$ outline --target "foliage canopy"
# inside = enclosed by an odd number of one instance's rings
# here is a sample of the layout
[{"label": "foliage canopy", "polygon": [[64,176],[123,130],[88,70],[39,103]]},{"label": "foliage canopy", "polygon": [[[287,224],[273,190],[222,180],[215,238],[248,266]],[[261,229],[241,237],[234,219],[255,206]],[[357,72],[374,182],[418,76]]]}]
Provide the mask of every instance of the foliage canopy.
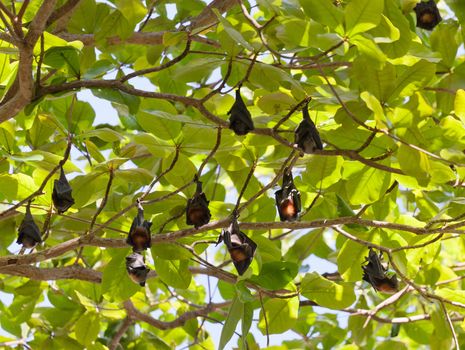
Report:
[{"label": "foliage canopy", "polygon": [[[208,4],[200,0],[109,0],[27,0],[0,3],[0,86],[0,269],[2,345],[49,349],[163,349],[176,348],[211,349],[232,346],[254,349],[269,342],[284,349],[406,349],[428,346],[434,349],[465,348],[463,324],[465,303],[463,287],[465,143],[465,65],[463,53],[465,2],[457,0],[439,0],[438,5],[443,19],[432,31],[416,28],[415,0],[215,0]],[[145,254],[150,271],[145,288],[131,281],[126,273],[125,258],[132,252],[125,239],[137,210],[137,200],[141,201],[146,219],[152,221],[152,247]],[[253,261],[243,276],[238,277],[224,244],[214,247],[222,228],[228,227],[236,210],[241,230],[258,245]],[[362,267],[370,247],[381,252],[400,282],[400,292],[391,296],[375,292],[362,278]],[[295,186],[301,192],[302,212],[299,221],[280,222],[273,199],[286,167],[292,167]],[[294,131],[302,120],[302,107],[309,101],[310,118],[316,124],[325,148],[302,156],[294,145]],[[198,228],[185,225],[186,202],[195,195],[195,175],[199,175],[211,214],[211,222]],[[30,209],[45,242],[29,253],[14,243],[28,202],[33,199]],[[228,112],[235,101],[234,90],[239,87],[255,128],[243,137],[228,128]],[[52,205],[53,180],[59,178],[61,164],[71,183],[74,205],[61,214]],[[118,118],[111,118],[81,97],[84,90],[92,92],[94,101],[110,101]],[[214,335],[214,323],[221,323],[221,334]]]}]

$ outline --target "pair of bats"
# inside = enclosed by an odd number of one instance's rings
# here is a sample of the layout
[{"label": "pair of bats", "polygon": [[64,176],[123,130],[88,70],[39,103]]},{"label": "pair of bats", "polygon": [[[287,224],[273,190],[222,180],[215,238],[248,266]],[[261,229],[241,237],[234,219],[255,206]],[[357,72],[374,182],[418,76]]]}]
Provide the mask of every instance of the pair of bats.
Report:
[{"label": "pair of bats", "polygon": [[[30,210],[30,206],[31,202],[29,202],[26,208],[26,214],[18,229],[18,237],[16,242],[25,248],[30,249],[34,248],[38,244],[42,242],[40,230],[34,220]],[[52,193],[52,200],[56,209],[60,214],[66,211],[74,204],[74,200],[72,196],[72,189],[64,173],[63,167],[60,167],[60,175],[59,179],[54,180],[54,185]]]},{"label": "pair of bats", "polygon": [[[305,153],[312,153],[316,150],[322,150],[323,146],[317,129],[310,117],[308,111],[308,102],[303,109],[303,119],[295,131],[295,144]],[[233,130],[236,134],[241,136],[246,134],[254,129],[253,121],[249,112],[240,94],[240,89],[237,89],[235,102],[228,113],[230,115],[229,122],[229,128]]]},{"label": "pair of bats", "polygon": [[[152,223],[144,219],[144,211],[139,201],[138,203],[138,212],[131,225],[126,241],[126,243],[133,247],[133,253],[126,258],[126,268],[130,278],[137,283],[144,287],[149,270],[145,264],[145,259],[141,252],[151,247],[151,234],[150,230]],[[202,184],[196,176],[195,180],[197,184],[196,191],[193,198],[189,199],[186,208],[186,224],[193,225],[197,228],[204,225],[210,221],[211,215],[208,206],[209,202],[202,190]]]},{"label": "pair of bats", "polygon": [[126,257],[126,269],[131,280],[140,285],[141,286],[145,286],[147,276],[150,270],[145,264],[145,258],[142,254],[143,251],[151,247],[151,234],[150,230],[152,223],[144,219],[144,211],[141,203],[137,200],[138,212],[134,218],[127,236],[126,243],[133,247],[133,253]]}]

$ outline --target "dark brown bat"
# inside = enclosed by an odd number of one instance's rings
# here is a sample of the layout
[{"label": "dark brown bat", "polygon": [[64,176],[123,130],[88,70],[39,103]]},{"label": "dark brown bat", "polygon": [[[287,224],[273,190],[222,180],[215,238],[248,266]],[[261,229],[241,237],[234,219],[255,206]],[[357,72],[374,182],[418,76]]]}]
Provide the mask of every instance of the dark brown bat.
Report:
[{"label": "dark brown bat", "polygon": [[396,275],[388,277],[386,273],[388,269],[381,264],[382,257],[382,253],[377,254],[370,248],[368,257],[365,258],[366,265],[362,265],[363,273],[363,280],[371,284],[375,290],[385,293],[392,294],[396,293],[398,290],[398,281]]},{"label": "dark brown bat", "polygon": [[26,213],[24,218],[19,227],[18,232],[18,239],[15,243],[22,244],[24,248],[28,248],[29,249],[34,248],[37,244],[42,242],[40,230],[36,223],[34,221],[30,211],[30,201],[26,208]]},{"label": "dark brown bat", "polygon": [[61,171],[59,180],[54,180],[54,185],[52,195],[52,199],[55,207],[60,214],[64,212],[70,208],[75,202],[72,196],[72,189],[65,175],[62,167],[60,167]]},{"label": "dark brown bat", "polygon": [[281,221],[295,221],[298,217],[301,210],[301,203],[300,192],[296,188],[293,182],[293,178],[291,170],[287,168],[284,172],[283,177],[282,188],[275,192],[276,205],[278,209],[279,216]]},{"label": "dark brown bat", "polygon": [[230,254],[232,260],[239,274],[239,275],[243,275],[252,262],[255,251],[257,247],[256,243],[254,242],[242,232],[240,231],[238,223],[236,218],[234,218],[231,223],[228,229],[223,229],[222,233],[219,238],[218,243],[224,240],[224,242]]},{"label": "dark brown bat", "polygon": [[322,150],[323,146],[317,129],[314,123],[310,118],[308,111],[308,104],[304,106],[302,111],[303,115],[303,119],[295,131],[295,143],[303,152],[308,154],[312,153],[316,150]]},{"label": "dark brown bat", "polygon": [[151,237],[150,228],[152,224],[144,219],[144,211],[139,202],[138,205],[138,213],[133,221],[127,238],[126,243],[132,246],[134,252],[139,252],[143,250],[147,249],[151,247]]},{"label": "dark brown bat", "polygon": [[442,17],[441,17],[438,9],[436,4],[434,0],[430,0],[426,2],[422,1],[416,4],[414,10],[416,14],[417,22],[416,26],[428,30],[432,30],[438,23],[442,21]]},{"label": "dark brown bat", "polygon": [[242,99],[240,92],[240,89],[236,89],[236,98],[235,102],[231,108],[228,113],[230,116],[229,121],[230,123],[229,128],[234,131],[238,135],[246,135],[250,131],[254,129],[254,125],[252,120],[251,115]]},{"label": "dark brown bat", "polygon": [[137,253],[133,253],[126,257],[126,267],[128,274],[132,281],[133,281],[141,286],[145,286],[146,279],[148,274],[150,270],[145,264],[145,260],[142,254]]},{"label": "dark brown bat", "polygon": [[206,197],[202,190],[202,183],[196,178],[197,186],[196,191],[193,198],[189,199],[187,204],[186,211],[186,224],[190,225],[194,225],[195,229],[206,224],[210,221],[211,217],[210,211],[208,207],[209,202]]}]

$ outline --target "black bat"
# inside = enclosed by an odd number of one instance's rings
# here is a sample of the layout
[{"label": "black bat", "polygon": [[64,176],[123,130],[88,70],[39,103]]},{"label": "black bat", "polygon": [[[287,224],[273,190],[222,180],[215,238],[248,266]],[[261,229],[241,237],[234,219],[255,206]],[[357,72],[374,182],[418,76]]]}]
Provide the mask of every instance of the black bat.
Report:
[{"label": "black bat", "polygon": [[132,246],[134,252],[139,252],[143,250],[147,249],[151,247],[151,237],[150,228],[152,224],[144,219],[144,211],[139,202],[138,205],[138,213],[133,221],[127,238],[126,243]]},{"label": "black bat", "polygon": [[229,128],[234,131],[238,135],[246,135],[250,131],[254,129],[254,125],[252,120],[251,115],[246,106],[240,94],[240,89],[236,89],[236,98],[235,102],[227,114],[230,115],[229,121],[230,123]]},{"label": "black bat", "polygon": [[312,153],[316,150],[322,150],[323,146],[317,129],[314,123],[310,118],[308,111],[308,104],[304,106],[303,111],[303,119],[295,131],[295,143],[303,152],[308,154]]},{"label": "black bat", "polygon": [[432,30],[438,23],[442,21],[442,17],[441,17],[438,9],[436,4],[434,0],[430,0],[426,2],[420,2],[416,4],[414,10],[416,14],[417,22],[416,26],[420,28],[428,30]]},{"label": "black bat", "polygon": [[75,202],[72,196],[72,189],[65,175],[62,167],[60,167],[61,171],[59,180],[54,180],[54,185],[52,194],[52,198],[54,205],[60,214],[64,212],[70,208]]},{"label": "black bat", "polygon": [[377,254],[370,248],[368,257],[365,258],[366,265],[362,265],[363,273],[363,280],[371,284],[374,289],[380,292],[391,294],[397,293],[398,289],[398,282],[397,278],[395,274],[390,277],[387,276],[386,273],[388,269],[381,264],[382,257],[382,253]]},{"label": "black bat", "polygon": [[257,247],[256,243],[253,241],[242,232],[240,231],[239,226],[237,222],[237,218],[234,218],[231,223],[228,229],[223,229],[218,241],[219,244],[223,240],[230,254],[232,260],[237,271],[238,271],[239,275],[243,275],[252,262],[255,251]]},{"label": "black bat", "polygon": [[211,215],[210,211],[208,207],[209,202],[206,197],[202,190],[202,183],[196,178],[197,186],[196,191],[193,198],[189,199],[187,204],[186,211],[186,224],[190,225],[194,225],[195,229],[206,224],[210,221]]},{"label": "black bat", "polygon": [[148,274],[150,270],[145,264],[145,260],[142,254],[137,253],[133,253],[126,257],[126,267],[128,274],[132,281],[139,284],[141,286],[145,286],[146,279]]},{"label": "black bat", "polygon": [[275,192],[276,205],[278,209],[279,216],[281,221],[295,221],[298,217],[301,210],[301,203],[300,192],[296,188],[294,184],[291,170],[287,168],[284,171],[283,177],[282,188]]},{"label": "black bat", "polygon": [[34,221],[30,211],[30,201],[26,208],[26,213],[24,218],[19,227],[18,232],[18,239],[15,243],[22,244],[24,248],[34,248],[37,244],[42,242],[40,230],[36,223]]}]

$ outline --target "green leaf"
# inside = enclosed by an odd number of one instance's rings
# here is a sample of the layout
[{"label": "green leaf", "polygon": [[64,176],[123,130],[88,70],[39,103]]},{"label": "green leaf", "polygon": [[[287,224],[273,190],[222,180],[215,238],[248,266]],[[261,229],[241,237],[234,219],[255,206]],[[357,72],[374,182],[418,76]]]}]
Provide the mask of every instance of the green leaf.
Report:
[{"label": "green leaf", "polygon": [[347,240],[344,244],[339,252],[337,259],[338,270],[344,280],[348,282],[356,282],[361,280],[363,274],[361,266],[364,261],[368,251],[366,247],[362,245],[351,240]]},{"label": "green leaf", "polygon": [[389,187],[391,183],[391,177],[390,173],[375,168],[364,166],[361,171],[351,174],[346,183],[345,187],[349,201],[352,205],[372,203],[381,198]]},{"label": "green leaf", "polygon": [[78,76],[80,72],[78,50],[69,46],[64,47],[53,47],[46,51],[44,55],[44,64],[56,69],[59,69],[66,65],[68,66],[70,71],[69,73],[74,76]]},{"label": "green leaf", "polygon": [[233,41],[242,45],[242,46],[250,51],[254,51],[253,47],[245,40],[241,33],[234,28],[228,20],[223,17],[222,16],[218,11],[217,9],[213,9],[213,11],[222,25],[224,30],[230,37]]},{"label": "green leaf", "polygon": [[243,309],[244,305],[236,295],[233,299],[229,309],[227,315],[226,319],[222,328],[219,345],[219,349],[223,349],[227,344],[233,335],[239,321],[243,315]]},{"label": "green leaf", "polygon": [[[263,308],[260,313],[260,317],[258,326],[263,335],[268,331],[269,334],[280,334],[292,328],[296,324],[299,307],[299,297],[292,297],[294,298],[280,299],[270,299],[265,302]],[[265,311],[268,327],[266,328],[264,313]]]},{"label": "green leaf", "polygon": [[340,9],[333,5],[333,1],[329,0],[299,0],[300,4],[304,10],[306,15],[318,22],[325,25],[334,30],[341,26],[342,22],[343,14]]},{"label": "green leaf", "polygon": [[431,63],[424,60],[421,60],[412,66],[405,69],[398,77],[395,82],[395,88],[390,92],[390,97],[395,98],[407,96],[411,95],[415,91],[421,87],[427,84],[433,77],[435,73],[435,65]]},{"label": "green leaf", "polygon": [[130,254],[127,249],[116,252],[111,260],[103,270],[102,279],[102,293],[107,300],[114,301],[122,301],[126,300],[136,293],[142,287],[131,281],[127,273],[125,264],[126,260],[126,256]]},{"label": "green leaf", "polygon": [[346,26],[346,32],[349,37],[353,37],[359,33],[363,33],[375,27],[379,24],[384,6],[384,0],[370,1],[372,0],[351,0],[347,6],[344,14]]},{"label": "green leaf", "polygon": [[448,20],[441,23],[432,33],[430,38],[431,44],[432,49],[440,53],[442,58],[442,63],[446,65],[449,68],[453,66],[454,64],[458,48],[460,43],[456,40],[457,32],[459,27],[459,23],[452,20]]},{"label": "green leaf", "polygon": [[99,314],[92,312],[85,312],[79,319],[76,323],[74,328],[77,340],[83,345],[88,347],[97,337],[100,331],[100,323]]},{"label": "green leaf", "polygon": [[341,174],[343,162],[343,158],[338,156],[334,157],[330,157],[315,155],[307,162],[307,169],[302,175],[302,181],[305,183],[311,184],[313,189],[325,189],[338,182],[341,178]]},{"label": "green leaf", "polygon": [[193,256],[188,250],[176,244],[172,243],[154,243],[151,248],[152,254],[157,257],[167,260],[184,260],[189,259]]},{"label": "green leaf", "polygon": [[348,307],[354,303],[355,299],[355,295],[353,285],[349,283],[336,283],[326,279],[314,272],[312,273],[307,273],[302,280],[301,289],[302,295],[311,300],[316,302],[319,305],[332,309],[342,309]]},{"label": "green leaf", "polygon": [[171,286],[175,288],[183,289],[187,289],[190,284],[192,279],[192,275],[189,269],[189,260],[167,260],[154,257],[155,269],[159,275],[162,281]]},{"label": "green leaf", "polygon": [[455,114],[459,117],[463,124],[464,122],[465,124],[465,90],[461,89],[457,89],[455,98],[454,105]]},{"label": "green leaf", "polygon": [[277,261],[273,262],[268,262],[263,264],[259,276],[252,276],[252,281],[268,289],[272,290],[276,290],[284,288],[287,284],[291,282],[297,274],[298,270],[298,265],[294,263],[288,262],[282,262]]},{"label": "green leaf", "polygon": [[96,32],[95,39],[99,43],[106,44],[107,37],[118,36],[122,39],[128,38],[132,33],[132,27],[128,21],[122,13],[118,10],[114,10],[109,16],[105,16],[103,22],[100,27],[99,31]]}]

